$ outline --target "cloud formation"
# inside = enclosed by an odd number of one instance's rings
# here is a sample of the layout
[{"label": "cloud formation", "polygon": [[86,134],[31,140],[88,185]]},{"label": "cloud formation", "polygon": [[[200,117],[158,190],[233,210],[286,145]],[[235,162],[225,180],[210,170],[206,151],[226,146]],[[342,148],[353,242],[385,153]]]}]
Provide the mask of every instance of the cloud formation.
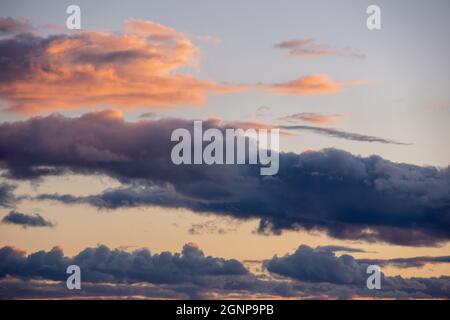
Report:
[{"label": "cloud formation", "polygon": [[[338,257],[328,250],[302,246],[294,253],[280,258],[276,257],[263,262],[273,277],[268,274],[258,276],[250,272],[237,260],[206,256],[195,244],[186,244],[181,253],[163,252],[159,254],[151,254],[148,249],[142,249],[131,252],[99,246],[85,249],[73,257],[66,257],[60,248],[56,247],[49,251],[39,251],[26,255],[23,251],[10,247],[0,248],[0,298],[62,298],[105,297],[128,298],[214,299],[231,297],[243,299],[266,298],[285,298],[348,299],[358,297],[398,298],[448,298],[450,294],[450,277],[424,278],[382,277],[382,290],[367,290],[366,283],[365,264],[360,263],[349,255]],[[65,290],[66,270],[68,264],[78,264],[82,271],[82,289],[73,291]]]},{"label": "cloud formation", "polygon": [[47,220],[39,214],[27,214],[15,211],[10,211],[7,215],[2,218],[2,223],[9,224],[13,224],[22,226],[23,228],[34,227],[49,227],[51,228],[55,226],[51,221]]},{"label": "cloud formation", "polygon": [[[350,292],[358,288],[365,287],[368,275],[366,272],[369,264],[355,259],[350,255],[337,256],[331,251],[323,250],[319,248],[312,248],[302,244],[294,253],[279,257],[275,256],[271,259],[264,262],[265,266],[269,272],[285,277],[304,282],[325,283],[329,283],[335,285],[345,285]],[[389,277],[381,273],[381,290],[374,290],[366,296],[403,298],[412,296],[425,298],[438,296],[445,297],[450,297],[450,277],[428,278],[410,278],[406,279],[399,276]]]},{"label": "cloud formation", "polygon": [[[198,50],[185,34],[148,20],[126,20],[123,34],[103,31],[87,31],[43,37],[27,33],[19,33],[0,39],[0,98],[5,101],[9,110],[29,114],[52,110],[70,109],[106,105],[123,108],[134,107],[168,107],[178,105],[202,105],[207,94],[231,92],[237,90],[235,86],[200,80],[186,73],[176,72],[180,68],[194,65]],[[16,20],[3,20],[4,30],[21,30]]]},{"label": "cloud formation", "polygon": [[131,283],[146,282],[158,284],[179,284],[189,282],[195,283],[200,282],[209,276],[244,275],[249,273],[241,263],[234,259],[228,260],[207,256],[193,243],[189,243],[183,246],[182,252],[173,254],[169,252],[164,252],[152,255],[148,249],[142,249],[131,252],[116,249],[112,250],[102,245],[95,248],[86,248],[75,256],[70,258],[65,256],[60,248],[56,247],[49,251],[38,251],[27,256],[24,252],[11,247],[4,247],[0,249],[0,278],[11,276],[27,279],[45,278],[50,280],[61,281],[67,278],[66,270],[69,265],[77,265],[82,269],[84,281],[94,282]]},{"label": "cloud formation", "polygon": [[[279,233],[287,229],[321,230],[336,238],[371,241],[381,241],[403,245],[427,246],[440,244],[450,240],[450,168],[425,167],[388,161],[377,156],[360,157],[341,150],[329,149],[301,153],[280,153],[280,173],[268,179],[259,175],[259,165],[173,165],[170,155],[173,144],[170,140],[171,132],[176,128],[193,129],[193,122],[179,119],[167,119],[127,122],[115,110],[85,114],[78,118],[68,118],[55,114],[47,117],[0,125],[0,162],[9,178],[30,179],[44,176],[68,173],[108,175],[120,181],[122,186],[89,196],[81,197],[59,194],[44,194],[37,197],[41,200],[55,200],[73,204],[84,203],[100,208],[108,209],[143,206],[159,206],[173,208],[186,208],[198,213],[213,213],[241,219],[260,219],[259,231]],[[216,120],[203,121],[203,127],[223,130],[224,125]]]},{"label": "cloud formation", "polygon": [[274,47],[278,49],[287,50],[289,55],[293,56],[302,57],[312,57],[329,56],[336,55],[348,57],[356,59],[364,59],[365,55],[358,51],[351,48],[347,47],[343,49],[332,49],[328,44],[317,43],[314,39],[308,38],[310,39],[305,39],[293,40],[285,41],[277,44],[276,43]]},{"label": "cloud formation", "polygon": [[312,75],[304,76],[289,82],[272,84],[267,88],[273,92],[282,95],[297,95],[302,96],[319,95],[335,93],[343,90],[345,86],[361,84],[366,82],[361,80],[349,81],[335,81],[329,78],[329,76],[322,74],[318,75]]}]

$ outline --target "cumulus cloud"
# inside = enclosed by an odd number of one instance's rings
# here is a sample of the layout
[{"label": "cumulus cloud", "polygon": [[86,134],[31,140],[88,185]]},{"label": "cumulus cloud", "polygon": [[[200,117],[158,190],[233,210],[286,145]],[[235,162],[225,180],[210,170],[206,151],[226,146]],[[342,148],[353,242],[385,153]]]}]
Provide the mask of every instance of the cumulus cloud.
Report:
[{"label": "cumulus cloud", "polygon": [[27,214],[15,211],[10,211],[7,215],[2,218],[2,223],[9,224],[13,224],[22,226],[23,228],[34,227],[49,227],[51,228],[55,226],[51,221],[47,220],[39,214]]},{"label": "cumulus cloud", "polygon": [[319,75],[312,75],[304,76],[294,80],[288,82],[282,83],[276,83],[269,86],[268,89],[273,92],[282,95],[298,95],[303,96],[318,95],[335,93],[343,90],[345,86],[359,84],[366,82],[361,80],[349,81],[335,81],[331,79],[326,75],[321,74]]},{"label": "cumulus cloud", "polygon": [[236,86],[200,80],[186,73],[176,72],[180,68],[194,65],[198,50],[185,34],[148,20],[129,20],[124,23],[124,34],[102,31],[84,31],[76,33],[55,35],[45,37],[21,33],[0,39],[0,96],[6,103],[9,110],[25,113],[38,113],[44,111],[108,105],[122,108],[135,107],[168,107],[176,105],[203,105],[206,94],[223,93],[238,90]]},{"label": "cumulus cloud", "polygon": [[[268,271],[277,275],[297,280],[302,282],[325,283],[331,284],[332,291],[337,291],[336,288],[346,288],[349,295],[354,296],[356,291],[361,296],[367,296],[401,298],[406,298],[417,297],[421,298],[438,297],[450,297],[450,277],[428,278],[403,278],[399,276],[388,277],[381,273],[381,290],[373,290],[370,294],[368,289],[365,294],[363,289],[366,285],[367,275],[366,271],[369,264],[355,259],[350,255],[336,256],[332,251],[301,245],[294,253],[279,257],[275,256],[271,259],[263,262]],[[341,291],[341,294],[345,295],[345,291]]]},{"label": "cumulus cloud", "polygon": [[[171,148],[175,143],[170,141],[171,132],[176,128],[194,129],[191,121],[176,119],[165,119],[134,122],[126,122],[118,112],[104,111],[84,115],[78,118],[68,118],[56,115],[0,125],[0,161],[8,176],[18,179],[28,179],[50,174],[74,173],[108,175],[120,181],[122,186],[89,196],[79,197],[61,194],[39,195],[38,200],[51,199],[68,203],[85,203],[100,208],[113,209],[122,207],[159,206],[174,208],[185,208],[201,213],[213,213],[240,219],[260,219],[259,231],[277,233],[287,229],[321,230],[336,238],[371,241],[381,241],[398,244],[424,246],[439,244],[450,240],[450,168],[425,167],[388,161],[377,156],[360,157],[341,150],[329,149],[301,153],[280,153],[280,169],[277,175],[270,178],[259,176],[259,165],[174,165],[170,159]],[[215,120],[203,122],[203,127],[223,129],[225,125]]]},{"label": "cumulus cloud", "polygon": [[287,50],[289,55],[293,56],[304,57],[312,57],[329,56],[336,55],[348,57],[357,59],[361,59],[365,58],[365,55],[358,51],[349,47],[342,49],[335,49],[330,46],[326,44],[318,43],[313,39],[309,38],[310,39],[302,39],[285,41],[280,43],[275,44],[274,48],[285,50]]},{"label": "cumulus cloud", "polygon": [[338,257],[330,250],[314,249],[302,244],[293,254],[282,257],[275,257],[265,262],[265,266],[270,272],[289,277],[302,281],[321,282],[327,282],[341,284],[358,284],[363,285],[367,278],[366,271],[367,265],[359,264],[351,255],[343,255]]},{"label": "cumulus cloud", "polygon": [[327,115],[311,112],[301,112],[303,113],[298,113],[278,118],[279,120],[288,122],[293,123],[297,123],[301,121],[314,123],[315,124],[330,124],[335,123],[343,117],[343,115],[337,114]]},{"label": "cumulus cloud", "polygon": [[65,280],[67,276],[66,270],[69,265],[77,265],[82,269],[84,281],[95,282],[130,283],[146,282],[158,284],[192,283],[201,282],[203,278],[209,276],[244,275],[248,273],[247,269],[238,261],[233,259],[228,260],[207,256],[193,243],[188,243],[183,248],[182,252],[173,254],[169,252],[163,252],[159,254],[152,254],[146,249],[141,249],[131,252],[115,249],[110,249],[103,245],[93,248],[87,248],[73,257],[65,257],[62,250],[56,247],[49,251],[38,251],[27,256],[24,252],[11,247],[4,247],[0,249],[0,278],[11,276],[27,279],[43,278],[58,281]]}]

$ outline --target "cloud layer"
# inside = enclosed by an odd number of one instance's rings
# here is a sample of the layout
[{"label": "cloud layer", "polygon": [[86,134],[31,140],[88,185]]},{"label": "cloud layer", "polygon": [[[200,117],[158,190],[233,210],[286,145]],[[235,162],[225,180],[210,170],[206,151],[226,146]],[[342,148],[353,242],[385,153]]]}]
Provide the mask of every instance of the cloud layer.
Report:
[{"label": "cloud layer", "polygon": [[[181,253],[164,252],[152,255],[148,249],[142,249],[131,252],[101,246],[85,249],[73,257],[66,257],[60,248],[56,247],[49,251],[39,251],[26,255],[23,251],[10,247],[0,248],[0,298],[53,298],[94,297],[143,298],[209,299],[232,297],[242,299],[261,298],[281,298],[285,297],[327,299],[339,298],[348,299],[356,297],[411,298],[448,298],[450,294],[450,277],[429,278],[414,278],[390,277],[382,276],[381,290],[367,290],[366,283],[365,264],[359,262],[349,255],[337,256],[330,250],[323,248],[314,249],[303,245],[294,253],[280,258],[275,257],[263,263],[271,274],[258,275],[252,274],[237,260],[206,256],[195,244],[189,243],[184,246]],[[82,290],[68,291],[64,284],[67,278],[66,269],[69,264],[77,264],[81,270]]]}]

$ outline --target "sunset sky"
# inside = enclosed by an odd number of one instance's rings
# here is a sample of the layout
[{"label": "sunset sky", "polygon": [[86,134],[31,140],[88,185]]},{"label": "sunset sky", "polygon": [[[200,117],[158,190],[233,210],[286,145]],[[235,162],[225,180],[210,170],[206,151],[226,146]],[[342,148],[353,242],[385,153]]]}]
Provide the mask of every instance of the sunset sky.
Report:
[{"label": "sunset sky", "polygon": [[[0,298],[106,297],[137,298],[362,298],[450,298],[450,125],[450,43],[448,39],[450,3],[446,0],[420,1],[154,1],[8,1],[0,3]],[[170,161],[170,132],[177,128],[192,129],[193,120],[202,120],[208,128],[280,128],[280,171],[274,177],[262,177],[253,165],[173,165]],[[65,289],[66,265],[80,264],[85,285],[80,293]],[[367,264],[379,264],[384,275],[381,290],[367,290],[365,281]],[[373,3],[381,7],[382,30],[368,30],[366,8]],[[74,3],[81,8],[81,30],[66,29],[66,8]]]}]

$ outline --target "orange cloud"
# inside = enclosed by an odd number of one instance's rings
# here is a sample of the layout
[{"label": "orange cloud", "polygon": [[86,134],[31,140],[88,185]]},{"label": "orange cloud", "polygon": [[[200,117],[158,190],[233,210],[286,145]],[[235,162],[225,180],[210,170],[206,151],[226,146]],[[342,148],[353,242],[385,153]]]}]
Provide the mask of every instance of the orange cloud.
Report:
[{"label": "orange cloud", "polygon": [[334,81],[330,79],[327,75],[308,75],[289,82],[283,83],[279,83],[269,86],[270,90],[276,93],[284,95],[288,94],[305,96],[312,95],[328,94],[335,93],[342,90],[344,86],[354,84],[365,83],[365,81],[352,81],[346,82]]},{"label": "orange cloud", "polygon": [[178,105],[202,105],[207,94],[225,93],[240,90],[239,86],[218,83],[211,81],[200,80],[189,74],[175,72],[180,68],[193,65],[198,51],[186,35],[168,27],[149,21],[129,20],[124,23],[125,34],[118,34],[110,32],[84,31],[68,35],[58,35],[45,38],[29,34],[21,34],[0,40],[0,96],[7,104],[9,110],[24,113],[38,113],[43,111],[59,109],[69,109],[106,105],[123,108],[134,107],[168,107]]}]

